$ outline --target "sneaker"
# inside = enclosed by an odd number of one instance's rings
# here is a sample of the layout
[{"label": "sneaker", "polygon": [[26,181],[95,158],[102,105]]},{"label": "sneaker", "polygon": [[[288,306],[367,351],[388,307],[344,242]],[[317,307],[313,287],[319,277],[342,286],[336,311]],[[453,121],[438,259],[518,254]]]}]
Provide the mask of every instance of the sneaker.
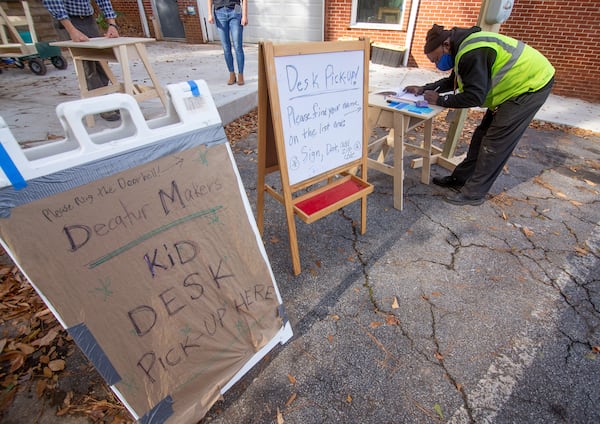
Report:
[{"label": "sneaker", "polygon": [[113,111],[112,111],[100,113],[101,118],[107,121],[117,121],[121,119],[120,111],[116,110],[115,110]]},{"label": "sneaker", "polygon": [[433,177],[432,182],[437,185],[442,187],[449,188],[456,190],[460,189],[464,184],[464,182],[460,182],[454,177],[450,175],[449,176],[439,177]]},{"label": "sneaker", "polygon": [[473,197],[467,196],[461,193],[458,193],[453,195],[447,196],[443,199],[448,203],[458,205],[468,205],[477,206],[483,204],[485,200],[485,197]]}]

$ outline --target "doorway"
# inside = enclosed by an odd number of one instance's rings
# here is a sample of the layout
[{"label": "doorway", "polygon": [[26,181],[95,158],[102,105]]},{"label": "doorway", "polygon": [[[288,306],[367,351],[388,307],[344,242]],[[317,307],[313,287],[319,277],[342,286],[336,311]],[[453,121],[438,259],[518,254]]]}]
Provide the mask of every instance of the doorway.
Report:
[{"label": "doorway", "polygon": [[185,39],[185,32],[183,24],[180,18],[177,0],[155,0],[156,9],[160,25],[161,32],[164,39]]}]

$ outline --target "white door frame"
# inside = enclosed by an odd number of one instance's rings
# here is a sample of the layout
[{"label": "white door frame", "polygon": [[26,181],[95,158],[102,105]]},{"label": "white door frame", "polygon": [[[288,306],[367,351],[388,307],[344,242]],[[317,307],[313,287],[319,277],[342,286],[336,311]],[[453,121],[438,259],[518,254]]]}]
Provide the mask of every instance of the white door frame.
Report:
[{"label": "white door frame", "polygon": [[208,19],[209,13],[208,9],[207,0],[197,0],[198,17],[201,28],[203,39],[207,42],[212,42],[218,39],[217,34],[216,25],[208,23]]}]

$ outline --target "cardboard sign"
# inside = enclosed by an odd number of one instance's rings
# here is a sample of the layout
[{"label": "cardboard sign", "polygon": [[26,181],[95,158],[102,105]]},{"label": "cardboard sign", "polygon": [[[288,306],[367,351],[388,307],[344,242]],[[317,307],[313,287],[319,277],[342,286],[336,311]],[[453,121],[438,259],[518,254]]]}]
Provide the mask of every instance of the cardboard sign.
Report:
[{"label": "cardboard sign", "polygon": [[129,409],[145,422],[194,423],[201,419],[210,407],[221,395],[221,390],[285,324],[280,315],[281,300],[258,233],[248,217],[249,208],[227,143],[212,146],[200,145],[41,199],[11,209],[9,218],[0,220],[0,237],[13,258],[103,377]]}]

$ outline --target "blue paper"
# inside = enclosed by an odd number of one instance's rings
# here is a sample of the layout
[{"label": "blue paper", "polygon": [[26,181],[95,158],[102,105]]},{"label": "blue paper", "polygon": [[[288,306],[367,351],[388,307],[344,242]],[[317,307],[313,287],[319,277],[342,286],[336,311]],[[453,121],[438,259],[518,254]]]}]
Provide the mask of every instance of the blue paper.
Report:
[{"label": "blue paper", "polygon": [[407,103],[392,101],[393,102],[388,102],[388,106],[392,107],[399,110],[409,106],[409,104]]},{"label": "blue paper", "polygon": [[406,110],[415,113],[421,114],[425,114],[429,113],[433,111],[433,109],[429,107],[418,107],[413,105]]}]

